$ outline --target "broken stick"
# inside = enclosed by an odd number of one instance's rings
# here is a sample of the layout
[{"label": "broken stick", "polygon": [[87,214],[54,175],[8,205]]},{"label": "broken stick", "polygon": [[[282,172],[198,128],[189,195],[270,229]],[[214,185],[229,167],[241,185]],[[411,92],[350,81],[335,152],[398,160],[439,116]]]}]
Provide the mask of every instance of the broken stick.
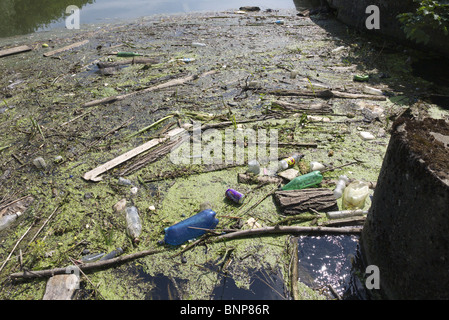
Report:
[{"label": "broken stick", "polygon": [[146,93],[153,91],[170,87],[185,84],[183,83],[189,82],[198,78],[202,77],[216,73],[217,71],[213,70],[204,73],[200,75],[194,75],[188,76],[184,78],[171,80],[167,82],[154,86],[150,87],[137,91],[131,92],[127,94],[109,97],[101,99],[95,100],[89,102],[84,104],[83,107],[90,107],[102,104],[113,103],[111,102],[119,101],[137,94]]},{"label": "broken stick", "polygon": [[[84,272],[91,271],[95,269],[106,268],[120,263],[124,263],[136,259],[141,258],[146,256],[163,252],[162,250],[149,249],[151,250],[147,250],[124,256],[120,256],[112,259],[78,265],[77,267]],[[11,279],[26,278],[49,277],[59,274],[66,274],[68,271],[73,270],[74,266],[65,267],[52,269],[32,271],[26,271],[22,272],[14,273],[10,275]]]},{"label": "broken stick", "polygon": [[225,240],[248,237],[253,236],[258,236],[270,234],[357,234],[361,233],[362,229],[357,227],[313,227],[291,226],[279,226],[267,227],[252,229],[242,230],[225,234],[211,239],[212,242],[217,242]]}]

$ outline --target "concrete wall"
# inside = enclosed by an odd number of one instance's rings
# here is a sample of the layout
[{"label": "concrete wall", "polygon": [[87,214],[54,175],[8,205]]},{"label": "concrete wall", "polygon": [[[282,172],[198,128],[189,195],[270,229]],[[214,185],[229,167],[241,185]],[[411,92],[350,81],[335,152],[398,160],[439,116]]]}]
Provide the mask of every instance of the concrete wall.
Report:
[{"label": "concrete wall", "polygon": [[384,296],[390,299],[449,299],[449,183],[446,158],[449,153],[448,147],[442,148],[443,143],[433,140],[432,135],[449,138],[449,124],[443,120],[426,119],[422,122],[411,120],[398,126],[393,131],[377,183],[371,206],[364,225],[361,240],[361,246],[367,265],[376,265],[379,269],[380,289]]}]

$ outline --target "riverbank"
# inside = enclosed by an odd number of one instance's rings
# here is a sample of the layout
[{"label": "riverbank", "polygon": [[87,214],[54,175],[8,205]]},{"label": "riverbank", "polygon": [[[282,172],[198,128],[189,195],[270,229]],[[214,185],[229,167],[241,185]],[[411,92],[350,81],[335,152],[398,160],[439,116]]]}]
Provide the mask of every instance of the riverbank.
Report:
[{"label": "riverbank", "polygon": [[[66,30],[5,39],[3,48],[27,44],[34,50],[0,59],[1,80],[0,131],[0,190],[2,207],[28,194],[34,199],[14,227],[1,233],[0,261],[3,266],[0,275],[2,299],[42,299],[47,279],[35,279],[23,282],[10,280],[9,275],[22,270],[37,270],[66,267],[86,253],[109,252],[119,246],[126,255],[152,249],[160,252],[115,267],[88,273],[77,293],[77,299],[151,299],[156,285],[147,280],[162,274],[173,284],[167,296],[183,299],[208,299],[224,275],[233,279],[238,287],[249,288],[252,275],[262,270],[278,276],[284,281],[272,297],[291,298],[290,264],[291,256],[290,235],[281,235],[235,240],[197,246],[180,254],[185,247],[167,247],[159,244],[165,228],[197,212],[206,199],[220,218],[218,229],[246,228],[241,223],[253,218],[262,226],[273,226],[286,218],[269,195],[278,185],[238,183],[238,174],[246,172],[246,164],[222,169],[202,164],[181,165],[172,163],[170,155],[161,151],[153,157],[142,154],[105,172],[100,182],[86,181],[85,173],[183,124],[199,121],[204,125],[215,125],[224,135],[225,123],[232,129],[276,129],[281,143],[279,154],[303,153],[304,157],[296,169],[305,174],[311,161],[318,161],[330,167],[356,163],[324,174],[323,187],[332,188],[339,175],[346,174],[349,178],[376,181],[389,139],[389,130],[394,119],[411,105],[438,118],[447,117],[447,111],[420,99],[431,94],[444,94],[441,85],[415,77],[407,59],[421,53],[374,38],[364,38],[331,17],[321,16],[298,16],[295,10],[243,12],[237,10],[229,12],[157,16],[127,24],[105,25],[72,32]],[[124,214],[112,208],[122,199],[137,206],[143,223],[143,230],[137,245],[127,236]],[[156,62],[145,64],[123,64],[105,74],[96,63],[124,61],[113,53],[121,51],[135,51]],[[235,188],[248,196],[240,207],[224,200],[226,188]],[[302,299],[325,299],[325,295],[298,282]],[[81,46],[45,57],[45,53],[87,40]],[[315,226],[328,220],[322,217],[293,225]],[[382,96],[366,95],[366,86],[381,90]],[[41,156],[47,165],[38,169],[32,161]],[[109,97],[125,97],[108,103],[90,104]],[[354,82],[354,75],[368,76],[367,82]],[[133,185],[119,185],[119,176],[129,179]],[[370,132],[375,139],[364,140],[359,132]],[[279,101],[295,104],[294,108],[281,107]],[[311,144],[317,147],[292,147],[296,144]],[[321,111],[306,109],[311,105],[319,105]],[[162,119],[161,124],[144,129]]]}]

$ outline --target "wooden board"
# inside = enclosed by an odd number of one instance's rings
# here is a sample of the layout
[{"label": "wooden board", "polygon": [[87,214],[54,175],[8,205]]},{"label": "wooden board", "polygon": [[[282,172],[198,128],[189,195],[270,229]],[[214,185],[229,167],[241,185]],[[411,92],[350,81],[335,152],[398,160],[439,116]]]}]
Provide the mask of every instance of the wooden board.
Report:
[{"label": "wooden board", "polygon": [[165,141],[171,137],[174,137],[186,131],[184,128],[177,128],[168,132],[164,137],[160,138],[155,138],[119,156],[88,172],[83,176],[84,179],[96,182],[103,180],[99,175],[103,174],[103,173],[136,156],[148,150]]},{"label": "wooden board", "polygon": [[83,40],[85,41],[78,42],[55,50],[44,53],[44,56],[47,57],[63,52],[71,49],[79,47],[88,43],[90,41],[88,40]]},{"label": "wooden board", "polygon": [[24,46],[20,46],[8,49],[2,50],[0,52],[0,57],[2,57],[7,56],[24,52],[31,51],[32,49],[32,48],[26,45],[22,45]]}]

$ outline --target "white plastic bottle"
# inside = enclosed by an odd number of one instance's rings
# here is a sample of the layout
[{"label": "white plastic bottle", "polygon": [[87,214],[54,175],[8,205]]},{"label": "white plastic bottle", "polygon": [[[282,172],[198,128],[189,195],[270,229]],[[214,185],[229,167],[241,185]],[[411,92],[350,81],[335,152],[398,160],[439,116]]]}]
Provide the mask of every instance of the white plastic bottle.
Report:
[{"label": "white plastic bottle", "polygon": [[19,211],[15,213],[10,215],[5,215],[1,218],[0,219],[0,231],[7,229],[8,227],[12,225],[17,218],[23,213]]},{"label": "white plastic bottle", "polygon": [[134,206],[130,206],[132,207],[127,207],[125,210],[126,215],[127,229],[128,235],[135,241],[137,240],[140,235],[142,230],[142,226],[140,216],[139,216],[137,208]]},{"label": "white plastic bottle", "polygon": [[334,191],[334,195],[338,200],[343,194],[343,192],[349,180],[347,176],[343,175],[341,175],[336,185],[336,187]]}]

